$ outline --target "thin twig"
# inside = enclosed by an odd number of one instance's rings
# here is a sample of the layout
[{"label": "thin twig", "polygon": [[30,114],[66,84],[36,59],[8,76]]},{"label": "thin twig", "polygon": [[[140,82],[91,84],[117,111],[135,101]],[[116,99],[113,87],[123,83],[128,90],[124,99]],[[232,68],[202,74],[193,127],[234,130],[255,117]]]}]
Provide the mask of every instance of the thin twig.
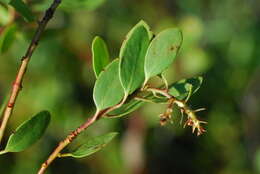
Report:
[{"label": "thin twig", "polygon": [[60,154],[61,151],[76,138],[79,134],[85,130],[94,123],[102,117],[108,113],[122,106],[125,102],[127,98],[127,95],[125,95],[121,102],[118,104],[109,108],[99,111],[96,112],[94,116],[93,116],[84,123],[79,127],[68,135],[64,140],[60,142],[53,152],[49,155],[48,159],[42,164],[40,170],[39,168],[38,174],[44,174],[49,165],[58,157],[61,157],[65,155]]},{"label": "thin twig", "polygon": [[59,143],[59,144],[51,154],[48,158],[42,165],[38,172],[38,174],[44,174],[44,173],[48,167],[54,160],[56,158],[61,156],[60,152],[61,152],[62,148],[63,149],[77,137],[80,133],[86,129],[96,121],[99,119],[102,114],[102,112],[96,112],[96,114],[89,119],[83,124],[75,130],[68,135],[64,140]]},{"label": "thin twig", "polygon": [[52,17],[56,9],[61,2],[61,0],[54,0],[49,9],[46,11],[44,16],[40,22],[39,21],[38,27],[27,50],[25,54],[22,58],[20,66],[14,82],[13,85],[8,103],[5,108],[1,125],[0,126],[0,142],[2,140],[6,126],[11,115],[17,98],[20,91],[22,87],[22,83],[27,67],[32,55],[35,50],[37,46],[41,36],[47,24]]}]

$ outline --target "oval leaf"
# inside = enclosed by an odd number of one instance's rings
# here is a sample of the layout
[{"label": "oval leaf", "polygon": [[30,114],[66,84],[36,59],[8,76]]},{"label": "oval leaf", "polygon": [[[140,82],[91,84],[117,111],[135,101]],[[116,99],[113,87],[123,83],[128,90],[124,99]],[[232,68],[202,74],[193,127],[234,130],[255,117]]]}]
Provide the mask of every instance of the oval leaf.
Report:
[{"label": "oval leaf", "polygon": [[0,53],[3,53],[7,51],[13,42],[15,38],[16,26],[14,25],[10,25],[12,26],[7,27],[0,36]]},{"label": "oval leaf", "polygon": [[175,97],[180,100],[182,100],[188,96],[191,89],[191,94],[194,94],[200,87],[203,81],[203,78],[199,76],[200,77],[195,77],[187,79],[183,79],[179,81],[178,81],[173,84],[169,86],[169,93]]},{"label": "oval leaf", "polygon": [[124,96],[124,91],[121,85],[119,78],[119,60],[117,59],[112,62],[106,67],[105,71],[101,72],[95,83],[93,94],[94,101],[98,110],[102,110],[115,105],[119,103],[120,101]]},{"label": "oval leaf", "polygon": [[104,40],[97,36],[98,37],[95,37],[92,43],[92,51],[93,69],[96,76],[97,78],[102,70],[103,71],[107,64],[108,66],[109,62],[109,54],[107,46]]},{"label": "oval leaf", "polygon": [[138,100],[134,100],[134,99],[130,101],[129,102],[124,104],[120,107],[119,108],[112,111],[107,114],[107,118],[115,118],[124,116],[136,110],[144,104],[144,102]]},{"label": "oval leaf", "polygon": [[5,151],[10,152],[19,152],[24,150],[28,147],[35,143],[44,133],[50,121],[50,113],[46,111],[42,111],[30,119],[21,124],[11,136],[10,136],[6,146]]},{"label": "oval leaf", "polygon": [[169,67],[172,63],[175,58],[180,47],[182,42],[182,34],[180,30],[175,28],[171,28],[163,31],[156,36],[152,41],[148,49],[145,59],[144,72],[145,70],[145,82],[146,82],[152,77],[157,75],[161,73]]},{"label": "oval leaf", "polygon": [[26,21],[30,22],[34,21],[34,17],[31,11],[27,5],[21,0],[11,0],[9,4],[13,6],[17,12],[21,14],[25,19]]},{"label": "oval leaf", "polygon": [[101,136],[95,137],[89,140],[85,143],[78,147],[74,152],[62,155],[61,153],[61,156],[69,156],[77,158],[80,158],[88,156],[100,150],[110,142],[118,133],[114,132],[113,132]]},{"label": "oval leaf", "polygon": [[152,35],[148,26],[144,21],[140,21],[127,35],[125,41],[124,41],[120,50],[120,57],[119,55],[120,61],[120,78],[121,82],[126,94],[130,94],[140,87],[144,81],[144,63],[145,55],[151,39]]}]

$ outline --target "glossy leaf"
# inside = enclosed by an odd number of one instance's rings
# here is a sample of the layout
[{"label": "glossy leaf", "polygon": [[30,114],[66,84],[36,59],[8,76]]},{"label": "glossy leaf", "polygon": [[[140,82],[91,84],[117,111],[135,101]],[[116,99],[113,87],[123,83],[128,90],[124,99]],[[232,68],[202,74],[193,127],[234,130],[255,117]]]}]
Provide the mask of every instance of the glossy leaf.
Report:
[{"label": "glossy leaf", "polygon": [[13,42],[15,38],[16,28],[16,26],[14,25],[10,25],[12,26],[7,27],[0,36],[0,53],[5,53],[9,48]]},{"label": "glossy leaf", "polygon": [[34,21],[34,17],[29,7],[21,0],[11,0],[9,4],[13,6],[19,14],[20,14],[24,17],[26,21],[30,22]]},{"label": "glossy leaf", "polygon": [[143,101],[135,100],[134,99],[130,101],[129,102],[124,104],[119,108],[114,110],[107,114],[108,119],[109,118],[112,118],[121,117],[126,115],[136,110],[141,107],[144,103]]},{"label": "glossy leaf", "polygon": [[80,158],[88,156],[100,150],[106,146],[118,133],[114,132],[113,132],[101,136],[95,137],[89,140],[85,143],[78,147],[74,152],[70,153],[69,153],[63,156],[70,156],[76,158]]},{"label": "glossy leaf", "polygon": [[146,82],[152,77],[162,73],[164,71],[171,65],[177,54],[182,42],[182,34],[180,30],[175,28],[171,28],[163,31],[156,36],[152,41],[148,49],[145,59],[145,63],[144,67],[145,73],[145,82]]},{"label": "glossy leaf", "polygon": [[117,104],[123,99],[124,95],[124,91],[121,85],[119,78],[119,61],[120,60],[116,59],[107,66],[105,70],[101,72],[95,83],[93,95],[94,101],[98,110],[102,110],[115,105]]},{"label": "glossy leaf", "polygon": [[33,144],[39,139],[41,138],[49,124],[50,120],[50,113],[46,111],[42,111],[30,119],[26,121],[16,129],[16,131],[10,136],[6,146],[5,151],[10,152],[19,152],[24,150]]},{"label": "glossy leaf", "polygon": [[99,36],[95,37],[92,43],[92,55],[93,65],[93,69],[97,78],[100,73],[102,71],[103,71],[107,64],[108,65],[109,63],[109,54],[107,46],[103,39],[102,40]]},{"label": "glossy leaf", "polygon": [[169,86],[169,93],[175,97],[180,100],[182,100],[186,97],[188,96],[190,90],[191,90],[191,94],[194,94],[200,87],[203,81],[203,78],[201,77],[192,77],[194,78],[184,79],[180,80]]},{"label": "glossy leaf", "polygon": [[126,94],[130,94],[134,91],[141,86],[144,81],[144,61],[146,52],[152,35],[148,26],[144,21],[140,21],[127,35],[125,41],[124,41],[120,50],[120,78],[121,82]]}]

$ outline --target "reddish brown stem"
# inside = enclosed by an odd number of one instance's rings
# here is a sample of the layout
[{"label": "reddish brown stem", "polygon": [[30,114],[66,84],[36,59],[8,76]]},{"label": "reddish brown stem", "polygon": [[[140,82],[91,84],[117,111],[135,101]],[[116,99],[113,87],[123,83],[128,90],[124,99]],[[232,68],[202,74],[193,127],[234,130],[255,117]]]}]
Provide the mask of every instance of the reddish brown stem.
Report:
[{"label": "reddish brown stem", "polygon": [[77,136],[91,125],[97,121],[97,120],[105,115],[110,112],[122,106],[126,100],[127,99],[127,95],[125,95],[121,102],[118,104],[109,108],[99,111],[97,110],[96,114],[89,119],[79,127],[68,135],[64,140],[60,142],[53,152],[49,155],[48,159],[44,162],[38,172],[38,174],[44,174],[49,165],[54,161],[56,157],[62,156],[60,153],[64,148],[74,140]]},{"label": "reddish brown stem", "polygon": [[44,174],[44,173],[48,167],[53,161],[56,157],[60,155],[60,151],[63,149],[77,137],[80,133],[86,129],[91,125],[97,120],[99,119],[103,112],[96,112],[96,114],[75,130],[68,135],[63,141],[61,141],[54,151],[51,154],[48,158],[42,165],[38,172],[38,174]]},{"label": "reddish brown stem", "polygon": [[22,85],[23,78],[26,72],[27,67],[31,57],[37,46],[41,36],[47,24],[52,17],[56,9],[61,2],[61,0],[54,0],[49,9],[46,11],[44,16],[40,22],[31,42],[25,54],[22,58],[22,61],[17,74],[15,81],[14,81],[9,100],[4,112],[2,121],[0,127],[0,142],[2,140],[6,126],[11,115],[17,98]]}]

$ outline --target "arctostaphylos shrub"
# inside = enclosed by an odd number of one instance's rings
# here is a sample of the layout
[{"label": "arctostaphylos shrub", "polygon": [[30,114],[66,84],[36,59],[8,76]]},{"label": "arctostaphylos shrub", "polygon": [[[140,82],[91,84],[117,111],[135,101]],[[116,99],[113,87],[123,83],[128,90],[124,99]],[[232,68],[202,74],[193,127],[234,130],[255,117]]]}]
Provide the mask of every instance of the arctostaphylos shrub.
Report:
[{"label": "arctostaphylos shrub", "polygon": [[[202,77],[194,77],[178,81],[170,84],[164,76],[164,72],[173,62],[177,56],[183,40],[182,32],[176,28],[169,28],[157,34],[153,33],[146,22],[140,21],[129,31],[124,40],[120,49],[118,58],[111,58],[104,40],[99,37],[95,37],[92,43],[93,70],[96,77],[93,93],[93,98],[96,108],[96,112],[84,123],[71,133],[62,141],[58,145],[42,165],[38,172],[40,174],[44,173],[49,165],[53,162],[55,158],[68,157],[80,158],[88,156],[96,152],[102,148],[114,138],[118,134],[114,132],[95,137],[84,143],[73,151],[63,153],[62,150],[67,146],[83,131],[101,118],[115,118],[122,117],[136,110],[143,105],[148,102],[159,104],[167,106],[165,111],[159,115],[160,119],[160,124],[164,125],[171,121],[173,107],[178,107],[183,117],[187,116],[183,126],[190,126],[193,133],[200,135],[205,132],[201,124],[207,122],[201,121],[197,118],[196,113],[204,109],[192,109],[187,103],[191,96],[199,89],[202,82]],[[9,138],[7,144],[0,154],[4,154],[10,152],[19,152],[24,150],[37,141],[44,133],[50,121],[50,113],[47,111],[43,111],[21,124]],[[17,97],[21,88],[22,81],[28,64],[32,55],[38,44],[40,37],[48,22],[52,17],[61,0],[55,0],[51,6],[46,12],[42,20],[38,22],[38,27],[29,47],[22,58],[22,62],[12,89],[10,97],[4,109],[2,123],[0,129],[0,140],[2,139],[8,120],[10,117]],[[158,76],[161,80],[161,85],[157,86],[153,86],[149,84],[149,80]],[[20,1],[12,1],[12,4],[19,4]],[[8,32],[4,39],[8,39]],[[3,40],[2,45],[7,41]]]}]

